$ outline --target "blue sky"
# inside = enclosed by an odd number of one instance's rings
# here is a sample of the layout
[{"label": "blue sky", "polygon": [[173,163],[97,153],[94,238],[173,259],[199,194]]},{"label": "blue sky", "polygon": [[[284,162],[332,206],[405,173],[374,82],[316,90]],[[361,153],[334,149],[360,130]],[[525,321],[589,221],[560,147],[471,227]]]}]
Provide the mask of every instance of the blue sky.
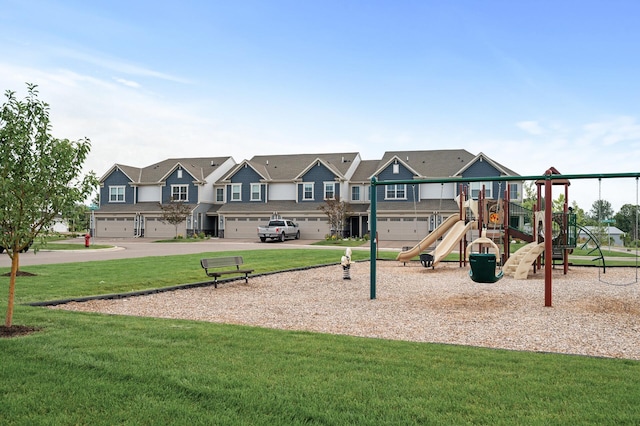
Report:
[{"label": "blue sky", "polygon": [[[640,172],[640,25],[640,2],[628,0],[453,1],[333,1],[112,1],[0,0],[0,89],[26,94],[25,81],[38,84],[41,98],[50,103],[54,136],[71,139],[90,138],[93,148],[86,166],[100,176],[116,163],[142,167],[170,157],[229,155],[239,162],[255,155],[358,151],[366,159],[379,159],[386,150],[458,149],[484,153],[522,175],[541,175],[550,165],[565,173]],[[615,207],[636,202],[635,182],[616,180],[602,183],[602,196]],[[597,181],[573,181],[569,196],[587,211],[598,197]]]}]

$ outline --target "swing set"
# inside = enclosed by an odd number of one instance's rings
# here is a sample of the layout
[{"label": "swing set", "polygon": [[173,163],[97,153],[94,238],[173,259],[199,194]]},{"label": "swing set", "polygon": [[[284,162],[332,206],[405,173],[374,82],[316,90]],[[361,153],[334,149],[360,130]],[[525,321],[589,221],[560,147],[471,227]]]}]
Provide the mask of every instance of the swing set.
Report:
[{"label": "swing set", "polygon": [[[555,169],[551,168],[543,175],[525,176],[495,176],[485,177],[400,180],[379,181],[375,176],[371,178],[371,209],[370,232],[376,237],[371,240],[370,249],[370,299],[376,299],[377,255],[377,186],[404,184],[466,183],[486,181],[495,182],[526,181],[539,181],[539,187],[544,186],[544,208],[541,212],[543,217],[544,242],[540,244],[548,255],[549,261],[544,261],[545,299],[545,306],[552,306],[552,270],[553,264],[551,257],[553,250],[553,238],[552,187],[554,181],[567,180],[598,179],[600,183],[602,179],[625,178],[635,178],[636,182],[636,221],[634,240],[638,239],[638,181],[640,177],[640,172],[626,173],[591,174],[576,174],[566,175],[558,174]],[[476,282],[496,282],[502,278],[503,274],[501,269],[496,275],[497,258],[500,254],[499,249],[492,240],[484,235],[472,242],[471,246],[478,244],[485,244],[494,249],[495,253],[473,253],[469,255],[470,264],[475,266],[471,266],[470,278]],[[624,285],[638,283],[638,248],[636,243],[635,270],[635,280]],[[599,274],[599,280],[604,283],[611,284],[604,281]],[[603,266],[604,270],[604,256],[602,256]],[[499,210],[494,213],[499,214]]]}]

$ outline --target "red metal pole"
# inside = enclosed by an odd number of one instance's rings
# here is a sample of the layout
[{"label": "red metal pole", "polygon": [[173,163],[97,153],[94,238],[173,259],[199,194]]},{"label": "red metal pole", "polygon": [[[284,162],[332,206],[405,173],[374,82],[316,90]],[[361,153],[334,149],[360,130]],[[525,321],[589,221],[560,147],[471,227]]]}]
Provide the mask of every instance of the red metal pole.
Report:
[{"label": "red metal pole", "polygon": [[549,169],[546,173],[547,177],[545,180],[545,216],[544,220],[545,256],[544,255],[545,263],[545,307],[552,307],[552,249],[553,251],[552,242],[552,182],[551,177],[552,171]]}]

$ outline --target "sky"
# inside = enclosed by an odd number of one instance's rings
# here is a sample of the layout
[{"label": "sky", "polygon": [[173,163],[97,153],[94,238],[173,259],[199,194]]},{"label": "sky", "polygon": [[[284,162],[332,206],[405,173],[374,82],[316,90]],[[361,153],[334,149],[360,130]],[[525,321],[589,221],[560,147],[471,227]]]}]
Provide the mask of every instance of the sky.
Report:
[{"label": "sky", "polygon": [[[84,166],[101,177],[115,164],[143,167],[168,158],[231,156],[239,163],[256,155],[343,152],[359,152],[364,160],[380,159],[386,150],[466,149],[474,155],[481,152],[523,176],[540,175],[552,166],[565,174],[640,172],[640,3],[636,0],[449,0],[277,0],[139,1],[0,0],[0,90],[14,90],[19,98],[26,96],[26,82],[38,85],[40,99],[49,102],[53,136],[74,140],[89,137],[93,148]],[[598,198],[609,201],[616,212],[622,205],[638,203],[635,179],[573,181],[568,196],[587,212]],[[554,199],[563,189],[555,188]]]}]

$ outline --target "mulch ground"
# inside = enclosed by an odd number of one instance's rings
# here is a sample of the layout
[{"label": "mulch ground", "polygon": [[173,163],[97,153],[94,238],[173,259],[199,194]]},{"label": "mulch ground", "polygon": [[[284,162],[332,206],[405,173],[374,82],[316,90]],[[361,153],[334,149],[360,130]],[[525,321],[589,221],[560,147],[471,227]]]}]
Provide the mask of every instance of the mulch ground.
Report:
[{"label": "mulch ground", "polygon": [[13,325],[10,327],[0,326],[0,338],[11,338],[16,337],[23,336],[39,331],[39,328],[30,326]]}]

